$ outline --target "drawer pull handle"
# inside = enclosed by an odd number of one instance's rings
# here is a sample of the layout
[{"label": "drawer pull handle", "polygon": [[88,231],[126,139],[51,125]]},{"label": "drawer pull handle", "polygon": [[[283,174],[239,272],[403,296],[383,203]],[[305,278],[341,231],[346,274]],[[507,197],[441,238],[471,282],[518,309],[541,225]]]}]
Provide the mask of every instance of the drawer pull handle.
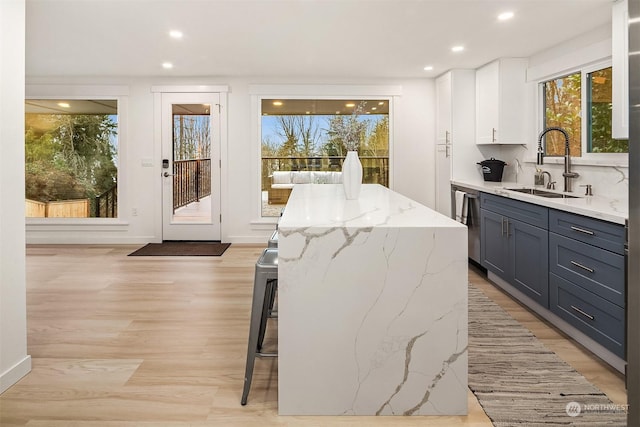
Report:
[{"label": "drawer pull handle", "polygon": [[570,263],[575,266],[585,270],[591,273],[594,273],[594,269],[592,269],[581,264],[572,260],[571,259]]},{"label": "drawer pull handle", "polygon": [[595,233],[592,231],[577,227],[573,226],[570,226],[571,230],[577,231],[582,233],[590,235],[594,235]]},{"label": "drawer pull handle", "polygon": [[590,320],[594,320],[595,318],[594,316],[590,315],[579,308],[576,307],[572,305],[570,307],[575,311],[584,316],[590,319]]}]

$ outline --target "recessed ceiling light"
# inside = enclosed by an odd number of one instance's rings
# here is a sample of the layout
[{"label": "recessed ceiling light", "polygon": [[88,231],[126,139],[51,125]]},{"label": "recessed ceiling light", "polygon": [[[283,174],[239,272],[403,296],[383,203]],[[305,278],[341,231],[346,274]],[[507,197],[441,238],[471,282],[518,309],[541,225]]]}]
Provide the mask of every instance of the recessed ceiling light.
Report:
[{"label": "recessed ceiling light", "polygon": [[352,108],[355,107],[355,103],[348,103],[344,105],[348,108]]},{"label": "recessed ceiling light", "polygon": [[340,111],[336,111],[335,114],[338,115],[342,113]]},{"label": "recessed ceiling light", "polygon": [[279,101],[274,101],[273,104],[275,106],[282,106],[283,104],[283,102]]},{"label": "recessed ceiling light", "polygon": [[384,101],[380,101],[379,103],[378,101],[378,105],[382,106],[383,104],[384,106]]},{"label": "recessed ceiling light", "polygon": [[431,71],[435,68],[432,66],[425,66],[424,69],[426,71]]},{"label": "recessed ceiling light", "polygon": [[169,62],[164,62],[162,65],[163,68],[166,69],[171,69],[173,68],[173,64]]},{"label": "recessed ceiling light", "polygon": [[510,19],[514,17],[514,13],[510,11],[506,11],[508,12],[504,12],[498,15],[498,20],[503,21],[509,20]]},{"label": "recessed ceiling light", "polygon": [[169,33],[170,37],[176,39],[180,39],[183,37],[183,33],[181,31],[177,30],[171,30]]},{"label": "recessed ceiling light", "polygon": [[460,52],[464,51],[464,46],[460,45],[456,46],[453,46],[451,49],[452,52]]},{"label": "recessed ceiling light", "polygon": [[377,110],[377,107],[372,107],[371,110],[373,111]]},{"label": "recessed ceiling light", "polygon": [[57,105],[63,108],[70,108],[70,104],[66,102],[60,102],[58,103],[57,104]]}]

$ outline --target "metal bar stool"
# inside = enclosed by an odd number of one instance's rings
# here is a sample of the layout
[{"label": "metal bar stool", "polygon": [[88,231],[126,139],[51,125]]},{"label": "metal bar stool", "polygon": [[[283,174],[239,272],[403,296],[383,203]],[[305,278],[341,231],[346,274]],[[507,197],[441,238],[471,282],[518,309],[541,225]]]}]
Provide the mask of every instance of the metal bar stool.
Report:
[{"label": "metal bar stool", "polygon": [[255,275],[248,345],[247,356],[243,392],[241,400],[241,405],[246,405],[251,383],[254,367],[255,357],[276,357],[278,353],[265,353],[261,352],[262,342],[266,328],[266,323],[270,313],[270,305],[272,298],[276,291],[278,274],[278,251],[274,248],[267,248],[262,253],[255,266]]},{"label": "metal bar stool", "polygon": [[276,228],[269,239],[267,248],[277,248],[278,246],[278,229]]}]

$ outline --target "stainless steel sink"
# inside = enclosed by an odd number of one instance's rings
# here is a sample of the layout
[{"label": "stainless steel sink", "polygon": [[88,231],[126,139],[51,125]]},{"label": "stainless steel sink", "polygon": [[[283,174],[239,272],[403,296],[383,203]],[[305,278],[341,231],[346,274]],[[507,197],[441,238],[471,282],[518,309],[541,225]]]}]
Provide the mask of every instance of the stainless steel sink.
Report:
[{"label": "stainless steel sink", "polygon": [[542,190],[534,188],[506,188],[506,190],[519,192],[522,193],[534,195],[547,198],[578,198],[578,196],[575,196],[558,193]]}]

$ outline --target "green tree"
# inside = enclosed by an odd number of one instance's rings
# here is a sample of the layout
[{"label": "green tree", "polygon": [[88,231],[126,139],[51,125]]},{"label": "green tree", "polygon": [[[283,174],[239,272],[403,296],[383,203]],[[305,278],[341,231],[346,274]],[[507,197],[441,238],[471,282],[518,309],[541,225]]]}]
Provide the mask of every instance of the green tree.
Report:
[{"label": "green tree", "polygon": [[367,130],[367,134],[364,140],[364,142],[360,149],[360,155],[364,156],[383,157],[388,157],[389,151],[389,123],[388,116],[384,115],[378,120],[370,120],[369,126]]},{"label": "green tree", "polygon": [[613,139],[611,134],[612,112],[612,67],[590,72],[590,124],[589,128],[590,134],[590,145],[589,152],[612,153],[628,153],[628,140],[619,140]]},{"label": "green tree", "polygon": [[115,185],[117,177],[116,150],[112,142],[116,134],[117,125],[109,115],[72,115],[26,114],[25,121],[26,198],[44,202],[56,200],[92,198],[110,189]]},{"label": "green tree", "polygon": [[[581,156],[581,73],[575,73],[568,76],[552,80],[545,83],[545,127],[560,127],[566,130],[569,136],[570,142],[570,152],[571,156]],[[563,156],[565,152],[565,142],[561,133],[557,132],[550,132],[545,136],[546,150],[546,154],[550,156]]]}]

